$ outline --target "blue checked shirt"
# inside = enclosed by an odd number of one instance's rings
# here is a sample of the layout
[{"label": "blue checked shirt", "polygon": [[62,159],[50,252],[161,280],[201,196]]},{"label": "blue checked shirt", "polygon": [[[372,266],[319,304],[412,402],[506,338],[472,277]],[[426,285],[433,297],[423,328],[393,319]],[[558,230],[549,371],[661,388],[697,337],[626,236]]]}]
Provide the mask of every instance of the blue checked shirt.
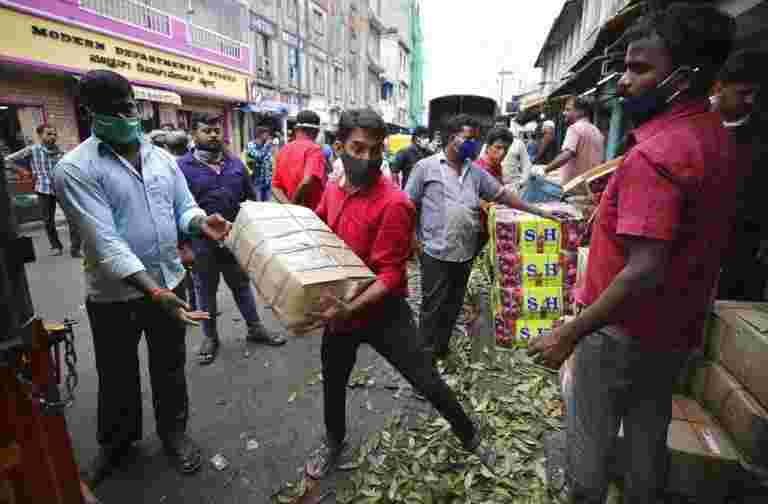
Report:
[{"label": "blue checked shirt", "polygon": [[253,185],[257,188],[270,188],[272,183],[273,171],[273,147],[271,143],[260,145],[253,141],[248,143],[246,150],[246,154],[247,162],[252,171],[252,177]]},{"label": "blue checked shirt", "polygon": [[58,148],[50,149],[40,144],[35,144],[27,147],[6,157],[4,161],[13,162],[24,159],[29,159],[32,172],[36,179],[35,190],[38,193],[51,195],[55,193],[52,182],[54,168],[62,157],[63,153]]},{"label": "blue checked shirt", "polygon": [[190,233],[189,224],[194,217],[207,215],[196,204],[189,190],[184,176],[171,156],[162,149],[145,142],[140,147],[141,173],[104,143],[92,136],[62,158],[55,172],[55,185],[57,194],[68,217],[79,229],[83,237],[84,244],[87,297],[95,302],[114,302],[140,298],[143,294],[122,280],[142,270],[147,271],[160,286],[172,289],[179,285],[186,273],[176,252],[179,232]]}]

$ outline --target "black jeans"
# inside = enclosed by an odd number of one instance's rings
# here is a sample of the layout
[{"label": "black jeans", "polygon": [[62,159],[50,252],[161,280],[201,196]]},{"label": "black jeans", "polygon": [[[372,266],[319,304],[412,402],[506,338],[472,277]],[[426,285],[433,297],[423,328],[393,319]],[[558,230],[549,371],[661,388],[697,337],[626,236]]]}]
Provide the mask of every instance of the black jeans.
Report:
[{"label": "black jeans", "polygon": [[424,341],[428,352],[433,352],[436,357],[444,357],[448,355],[451,336],[463,304],[466,289],[473,262],[472,260],[460,263],[438,260],[426,254],[422,254],[420,259],[422,284],[422,299],[420,319],[420,325]]},{"label": "black jeans", "polygon": [[335,442],[344,441],[346,434],[346,397],[348,381],[356,360],[357,350],[362,343],[369,344],[409,381],[416,391],[424,395],[449,422],[456,436],[467,446],[473,439],[476,429],[452,391],[437,373],[429,355],[422,351],[420,339],[410,308],[403,298],[391,297],[384,302],[383,316],[370,322],[365,328],[349,333],[334,333],[327,329],[323,335],[321,352],[324,395],[324,416],[328,437]]},{"label": "black jeans", "polygon": [[[50,194],[36,193],[37,195],[43,220],[45,224],[45,229],[52,249],[62,249],[63,247],[57,231],[55,219],[57,200],[55,196]],[[81,246],[81,238],[77,228],[68,222],[70,237],[70,241],[71,251],[75,252],[80,250]]]},{"label": "black jeans", "polygon": [[[97,440],[103,445],[116,445],[140,440],[142,436],[142,403],[138,351],[138,344],[142,334],[146,337],[153,402],[158,434],[161,439],[165,441],[185,432],[188,418],[188,398],[185,372],[186,350],[185,338],[186,328],[147,298],[122,302],[102,303],[88,300],[86,305],[93,336],[96,364],[99,379]],[[183,299],[183,288],[177,288],[175,293]]]}]

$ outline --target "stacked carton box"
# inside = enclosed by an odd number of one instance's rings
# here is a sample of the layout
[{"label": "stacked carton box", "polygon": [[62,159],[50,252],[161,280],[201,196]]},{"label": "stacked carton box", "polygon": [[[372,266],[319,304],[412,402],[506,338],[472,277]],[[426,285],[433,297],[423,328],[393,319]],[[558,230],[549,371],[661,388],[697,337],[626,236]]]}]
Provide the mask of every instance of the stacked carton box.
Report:
[{"label": "stacked carton box", "polygon": [[583,220],[579,212],[569,205],[557,204],[545,204],[549,208],[574,217],[561,223],[501,207],[492,208],[489,221],[492,259],[495,266],[494,286],[492,298],[497,342],[503,345],[524,344],[530,339],[551,330],[563,316],[573,312],[574,292],[578,255],[577,251]]}]

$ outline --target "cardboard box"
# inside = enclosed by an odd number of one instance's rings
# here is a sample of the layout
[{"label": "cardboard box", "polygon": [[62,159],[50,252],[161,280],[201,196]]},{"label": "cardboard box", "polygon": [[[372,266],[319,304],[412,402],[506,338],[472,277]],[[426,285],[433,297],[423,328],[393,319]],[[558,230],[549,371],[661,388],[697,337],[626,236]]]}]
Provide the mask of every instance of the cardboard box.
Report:
[{"label": "cardboard box", "polygon": [[302,206],[247,202],[242,204],[232,230],[225,242],[249,276],[260,295],[274,311],[284,325],[298,334],[310,331],[322,325],[309,315],[313,311],[321,310],[320,299],[328,294],[347,300],[352,299],[375,280],[375,275],[312,211]]},{"label": "cardboard box", "polygon": [[[704,424],[674,418],[669,425],[667,443],[670,457],[667,484],[667,492],[693,497],[708,502],[722,500],[741,484],[742,470],[739,464],[739,458],[736,450],[729,438],[711,417],[707,417]],[[611,464],[613,477],[622,478],[626,470],[629,454],[626,449],[622,424],[619,433],[615,457]]]},{"label": "cardboard box", "polygon": [[709,336],[708,351],[709,357],[719,362],[754,396],[763,407],[768,407],[768,310],[764,304],[751,307],[725,306],[721,304],[716,309],[714,322]]},{"label": "cardboard box", "polygon": [[719,315],[722,311],[735,309],[740,310],[748,310],[752,309],[768,313],[768,303],[739,301],[720,300],[716,300],[713,306],[712,313],[708,321],[705,337],[705,349],[707,358],[713,361],[720,361],[720,350],[721,334],[726,332],[727,328],[724,328],[725,323]]},{"label": "cardboard box", "polygon": [[696,371],[693,381],[693,395],[716,417],[720,424],[729,434],[742,456],[751,463],[763,467],[768,467],[768,413],[737,380],[720,365],[711,363]]}]

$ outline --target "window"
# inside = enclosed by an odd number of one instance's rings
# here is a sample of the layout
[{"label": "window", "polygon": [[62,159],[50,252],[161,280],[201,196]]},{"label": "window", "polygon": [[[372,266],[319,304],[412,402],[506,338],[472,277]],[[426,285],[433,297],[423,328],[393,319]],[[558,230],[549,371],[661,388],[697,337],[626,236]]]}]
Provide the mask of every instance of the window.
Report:
[{"label": "window", "polygon": [[334,69],[334,75],[333,84],[335,92],[335,99],[341,99],[341,92],[343,85],[343,72],[342,68],[336,67]]},{"label": "window", "polygon": [[272,65],[273,43],[272,39],[267,35],[259,32],[256,36],[255,54],[256,60],[257,78],[267,81],[272,81],[274,77]]},{"label": "window", "polygon": [[323,12],[314,8],[312,11],[312,27],[315,34],[319,37],[323,37],[325,33],[325,16]]},{"label": "window", "polygon": [[315,94],[325,94],[325,74],[323,66],[323,62],[319,61],[315,61],[313,64],[313,90]]},{"label": "window", "polygon": [[350,53],[355,54],[358,52],[359,42],[357,31],[354,27],[350,27]]},{"label": "window", "polygon": [[288,46],[288,50],[287,52],[288,56],[287,60],[288,66],[288,85],[297,88],[299,87],[300,77],[299,54],[299,49],[295,47]]},{"label": "window", "polygon": [[297,20],[298,16],[298,0],[286,0],[286,14],[289,19]]}]

